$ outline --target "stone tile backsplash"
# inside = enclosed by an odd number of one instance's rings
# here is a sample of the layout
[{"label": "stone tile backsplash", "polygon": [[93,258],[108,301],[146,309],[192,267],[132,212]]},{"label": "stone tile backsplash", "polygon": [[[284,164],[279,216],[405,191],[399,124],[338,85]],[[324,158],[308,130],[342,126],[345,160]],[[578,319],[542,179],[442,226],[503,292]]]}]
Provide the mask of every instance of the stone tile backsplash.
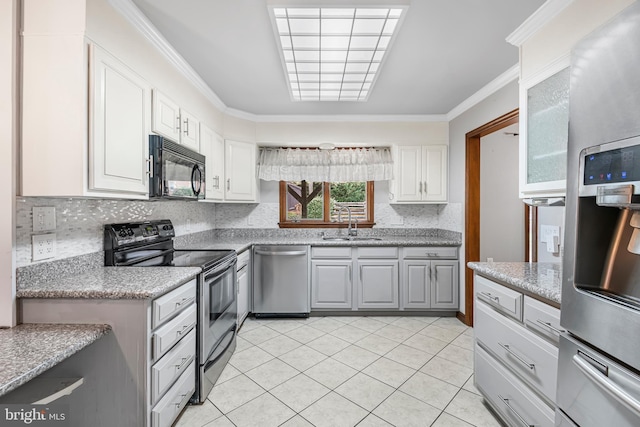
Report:
[{"label": "stone tile backsplash", "polygon": [[56,208],[56,259],[67,258],[103,250],[103,224],[122,222],[169,218],[173,221],[177,236],[214,229],[216,205],[211,203],[203,203],[184,201],[141,201],[90,199],[49,198],[17,198],[16,253],[16,267],[32,264],[31,248],[32,224],[32,207],[37,206],[52,206]]},{"label": "stone tile backsplash", "polygon": [[[93,199],[47,198],[17,198],[16,266],[21,267],[33,264],[31,253],[32,219],[32,207],[37,206],[52,206],[56,208],[56,225],[57,255],[55,260],[103,251],[103,225],[109,223],[167,218],[172,220],[176,230],[177,241],[188,241],[191,234],[224,229],[278,229],[279,209],[278,203],[240,204],[220,204],[179,201],[137,201]],[[461,232],[463,227],[462,206],[459,202],[445,205],[391,205],[387,203],[375,203],[376,228],[405,228],[409,229],[432,228]],[[43,262],[54,261],[50,259]]]}]

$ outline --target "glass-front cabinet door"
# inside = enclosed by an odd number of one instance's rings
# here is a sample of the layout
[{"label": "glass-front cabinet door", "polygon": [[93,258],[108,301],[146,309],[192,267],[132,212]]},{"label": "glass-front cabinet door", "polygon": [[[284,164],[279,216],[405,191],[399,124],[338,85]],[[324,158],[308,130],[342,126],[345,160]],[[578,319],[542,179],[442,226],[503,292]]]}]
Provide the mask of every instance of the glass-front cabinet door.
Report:
[{"label": "glass-front cabinet door", "polygon": [[569,106],[569,66],[568,59],[556,63],[526,82],[521,83],[520,109],[520,197],[543,197],[564,196],[566,187],[566,176]]}]

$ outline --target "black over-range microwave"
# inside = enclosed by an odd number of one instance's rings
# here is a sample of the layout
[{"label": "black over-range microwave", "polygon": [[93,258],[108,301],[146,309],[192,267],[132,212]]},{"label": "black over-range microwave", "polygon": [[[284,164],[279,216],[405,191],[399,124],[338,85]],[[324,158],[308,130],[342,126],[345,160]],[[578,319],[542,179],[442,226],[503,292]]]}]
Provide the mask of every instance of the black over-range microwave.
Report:
[{"label": "black over-range microwave", "polygon": [[157,135],[149,135],[149,152],[152,159],[149,195],[150,198],[190,199],[195,200],[205,198],[205,156],[167,139]]}]

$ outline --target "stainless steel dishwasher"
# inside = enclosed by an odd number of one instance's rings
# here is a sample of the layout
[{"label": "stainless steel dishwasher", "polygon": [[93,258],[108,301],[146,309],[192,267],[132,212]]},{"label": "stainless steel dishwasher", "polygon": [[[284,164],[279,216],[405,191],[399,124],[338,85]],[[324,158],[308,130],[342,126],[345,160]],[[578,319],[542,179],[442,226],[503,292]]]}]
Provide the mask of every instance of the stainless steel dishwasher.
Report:
[{"label": "stainless steel dishwasher", "polygon": [[309,246],[271,245],[269,246],[254,246],[253,314],[257,317],[276,316],[283,317],[308,317],[310,310]]}]

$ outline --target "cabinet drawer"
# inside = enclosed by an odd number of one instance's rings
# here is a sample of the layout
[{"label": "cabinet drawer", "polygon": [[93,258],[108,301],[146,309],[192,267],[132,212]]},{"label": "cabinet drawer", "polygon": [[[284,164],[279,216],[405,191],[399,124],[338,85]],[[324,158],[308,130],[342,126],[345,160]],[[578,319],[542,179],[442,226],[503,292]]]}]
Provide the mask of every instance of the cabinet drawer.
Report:
[{"label": "cabinet drawer", "polygon": [[152,329],[157,327],[196,300],[196,279],[194,279],[189,282],[170,292],[154,300],[152,304]]},{"label": "cabinet drawer", "polygon": [[197,316],[196,304],[192,304],[171,321],[157,329],[152,335],[153,349],[153,359],[157,360],[172,347],[192,329],[196,326]]},{"label": "cabinet drawer", "polygon": [[528,383],[551,401],[555,403],[557,375],[558,348],[547,341],[537,336],[527,329],[493,310],[488,305],[477,301],[475,315],[475,335],[478,342],[494,354],[506,365],[516,372]]},{"label": "cabinet drawer", "polygon": [[503,313],[516,319],[522,322],[522,314],[523,296],[522,294],[495,283],[483,277],[476,275],[474,280],[475,292],[476,297],[484,302],[497,309]]},{"label": "cabinet drawer", "polygon": [[442,258],[457,259],[457,247],[403,247],[403,258],[416,258],[421,259]]},{"label": "cabinet drawer", "polygon": [[398,247],[359,247],[358,250],[358,258],[373,258],[396,259],[398,256]]},{"label": "cabinet drawer", "polygon": [[524,320],[525,326],[541,336],[548,339],[557,344],[559,340],[560,333],[563,331],[560,325],[560,310],[525,295],[524,300]]},{"label": "cabinet drawer", "polygon": [[311,258],[331,258],[335,259],[340,258],[351,258],[352,251],[352,247],[311,247]]},{"label": "cabinet drawer", "polygon": [[152,422],[152,427],[170,427],[177,416],[188,402],[195,391],[195,383],[196,365],[194,360],[185,370],[185,371],[175,384],[165,395],[153,409],[151,414]]},{"label": "cabinet drawer", "polygon": [[478,388],[497,411],[508,425],[546,427],[554,427],[554,410],[537,397],[527,386],[509,372],[486,352],[476,344],[475,353],[475,383]]},{"label": "cabinet drawer", "polygon": [[194,327],[191,332],[155,364],[151,369],[152,403],[156,402],[185,370],[195,358],[196,348],[196,331]]}]

